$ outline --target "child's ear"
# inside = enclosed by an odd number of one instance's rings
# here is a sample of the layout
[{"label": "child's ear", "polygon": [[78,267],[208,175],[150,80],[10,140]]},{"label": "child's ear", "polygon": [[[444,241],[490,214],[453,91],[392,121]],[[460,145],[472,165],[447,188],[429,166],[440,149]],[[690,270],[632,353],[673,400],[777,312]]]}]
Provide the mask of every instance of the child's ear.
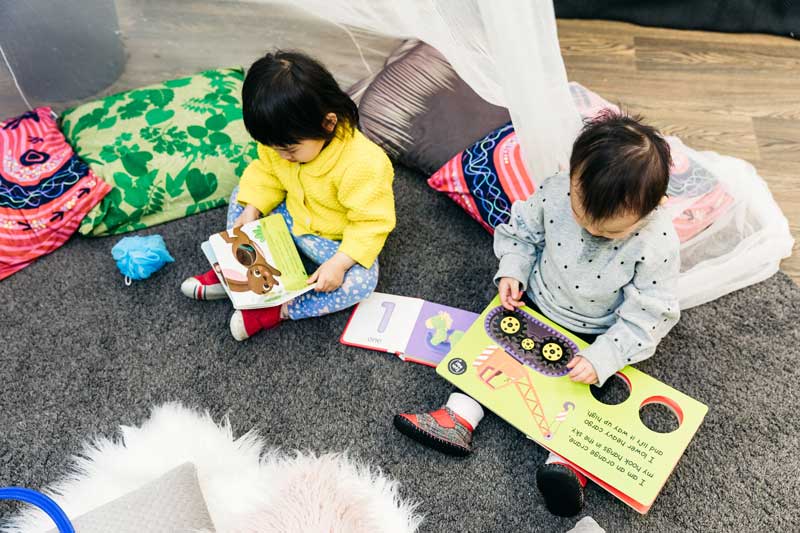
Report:
[{"label": "child's ear", "polygon": [[322,125],[327,132],[331,133],[335,130],[338,120],[338,116],[334,113],[331,112],[326,114],[323,120]]},{"label": "child's ear", "polygon": [[662,206],[668,201],[669,197],[666,195],[662,197],[659,203],[660,206]]}]

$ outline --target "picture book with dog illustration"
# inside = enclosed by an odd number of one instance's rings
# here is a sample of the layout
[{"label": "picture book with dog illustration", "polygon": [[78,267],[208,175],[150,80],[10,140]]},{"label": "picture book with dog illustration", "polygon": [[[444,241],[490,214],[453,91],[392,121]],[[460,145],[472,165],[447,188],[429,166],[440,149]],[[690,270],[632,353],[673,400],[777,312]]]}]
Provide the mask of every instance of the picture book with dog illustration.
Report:
[{"label": "picture book with dog illustration", "polygon": [[392,353],[404,361],[435,367],[461,338],[477,317],[477,313],[429,302],[423,299],[374,292],[371,296],[359,303],[354,310],[340,339],[343,344],[374,350]]},{"label": "picture book with dog illustration", "polygon": [[[627,391],[627,397],[617,404],[604,403],[596,387],[570,381],[567,364],[587,343],[528,307],[507,312],[496,297],[437,367],[437,373],[544,447],[570,461],[588,477],[641,513],[648,511],[698,429],[707,411],[705,405],[628,365],[608,380],[620,380]],[[655,424],[648,413],[660,410],[672,423]]]},{"label": "picture book with dog illustration", "polygon": [[313,289],[314,285],[307,284],[308,276],[285,221],[280,215],[272,215],[214,235],[201,245],[202,249],[221,281],[235,309],[251,309],[277,306]]}]

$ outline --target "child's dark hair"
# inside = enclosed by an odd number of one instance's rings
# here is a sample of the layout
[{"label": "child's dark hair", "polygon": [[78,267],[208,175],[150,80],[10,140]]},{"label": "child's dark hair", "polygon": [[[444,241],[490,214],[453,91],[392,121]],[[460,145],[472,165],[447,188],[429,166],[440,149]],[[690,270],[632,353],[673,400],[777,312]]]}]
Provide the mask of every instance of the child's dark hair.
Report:
[{"label": "child's dark hair", "polygon": [[[242,90],[244,124],[251,136],[261,144],[280,147],[291,145],[306,139],[322,139],[331,140],[339,126],[352,130],[357,127],[359,119],[357,106],[347,94],[343,92],[329,71],[317,61],[302,53],[289,51],[278,51],[267,54],[253,63],[246,75]],[[322,126],[328,112],[337,115],[337,127],[331,133]]]},{"label": "child's dark hair", "polygon": [[582,206],[587,216],[593,220],[601,220],[621,214],[632,213],[644,217],[657,207],[667,191],[671,162],[669,145],[655,128],[643,124],[640,117],[608,110],[586,123],[574,144],[570,160],[571,179],[576,180]]}]

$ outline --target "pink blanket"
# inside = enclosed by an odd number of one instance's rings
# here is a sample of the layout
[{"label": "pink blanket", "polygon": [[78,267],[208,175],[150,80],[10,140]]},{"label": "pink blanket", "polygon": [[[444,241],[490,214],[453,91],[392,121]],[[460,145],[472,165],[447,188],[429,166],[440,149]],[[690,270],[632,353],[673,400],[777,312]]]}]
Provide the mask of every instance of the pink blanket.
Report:
[{"label": "pink blanket", "polygon": [[38,258],[60,247],[74,233],[83,217],[110,191],[109,185],[94,175],[86,164],[78,158],[63,136],[53,118],[50,108],[41,107],[0,123],[0,153],[3,157],[0,172],[0,281],[28,265]]}]

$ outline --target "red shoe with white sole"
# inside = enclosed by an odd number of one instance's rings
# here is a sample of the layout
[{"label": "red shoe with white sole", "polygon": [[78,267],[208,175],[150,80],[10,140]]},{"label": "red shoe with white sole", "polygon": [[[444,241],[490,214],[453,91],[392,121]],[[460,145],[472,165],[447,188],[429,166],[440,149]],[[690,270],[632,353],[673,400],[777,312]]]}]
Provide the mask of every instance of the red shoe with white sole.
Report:
[{"label": "red shoe with white sole", "polygon": [[277,326],[281,321],[281,306],[277,306],[259,309],[241,310],[236,310],[231,317],[230,322],[230,330],[234,338],[239,341],[246,340],[261,331],[271,329]]},{"label": "red shoe with white sole", "polygon": [[215,271],[211,269],[206,272],[186,279],[181,283],[181,290],[184,295],[190,298],[198,300],[215,300],[225,298],[227,295]]}]

